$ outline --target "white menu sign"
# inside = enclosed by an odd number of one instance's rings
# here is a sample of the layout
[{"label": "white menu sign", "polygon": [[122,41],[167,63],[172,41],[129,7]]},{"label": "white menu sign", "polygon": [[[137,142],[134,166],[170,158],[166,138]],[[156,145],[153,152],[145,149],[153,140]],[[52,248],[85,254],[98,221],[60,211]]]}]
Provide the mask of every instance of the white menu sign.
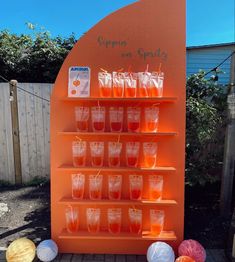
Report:
[{"label": "white menu sign", "polygon": [[69,68],[69,78],[68,93],[68,97],[89,97],[90,95],[90,69],[89,67],[85,67],[73,66]]}]

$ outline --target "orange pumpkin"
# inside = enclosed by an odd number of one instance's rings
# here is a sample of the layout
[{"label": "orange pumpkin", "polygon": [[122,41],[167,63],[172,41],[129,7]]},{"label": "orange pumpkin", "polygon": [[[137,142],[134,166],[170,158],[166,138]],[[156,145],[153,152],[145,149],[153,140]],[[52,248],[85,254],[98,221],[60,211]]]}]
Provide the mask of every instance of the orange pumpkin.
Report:
[{"label": "orange pumpkin", "polygon": [[195,262],[195,260],[190,257],[186,256],[182,256],[178,257],[175,261],[176,262]]}]

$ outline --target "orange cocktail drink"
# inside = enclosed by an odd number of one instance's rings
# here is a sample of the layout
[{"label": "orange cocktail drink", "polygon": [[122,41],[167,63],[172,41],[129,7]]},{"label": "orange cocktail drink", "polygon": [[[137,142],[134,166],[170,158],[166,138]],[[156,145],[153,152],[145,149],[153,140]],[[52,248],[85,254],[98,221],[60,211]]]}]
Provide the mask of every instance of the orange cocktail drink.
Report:
[{"label": "orange cocktail drink", "polygon": [[162,232],[164,225],[164,219],[165,215],[164,211],[160,210],[156,210],[150,209],[150,223],[151,227],[150,230],[152,235],[158,235]]},{"label": "orange cocktail drink", "polygon": [[121,208],[109,208],[108,211],[108,228],[109,232],[115,234],[120,233],[121,229],[121,222],[122,212]]},{"label": "orange cocktail drink", "polygon": [[85,175],[80,173],[78,174],[72,174],[72,198],[77,199],[82,199],[84,195],[85,176]]},{"label": "orange cocktail drink", "polygon": [[72,144],[72,149],[73,165],[76,167],[81,167],[85,166],[86,160],[86,142],[84,141],[73,141]]},{"label": "orange cocktail drink", "polygon": [[102,192],[103,176],[101,175],[89,175],[89,196],[91,200],[100,200],[102,196]]},{"label": "orange cocktail drink", "polygon": [[130,195],[130,199],[133,200],[140,200],[142,199],[143,183],[143,179],[142,175],[129,175],[129,183]]},{"label": "orange cocktail drink", "polygon": [[100,231],[100,213],[101,213],[99,208],[87,208],[86,210],[87,226],[88,232],[92,233],[96,233]]},{"label": "orange cocktail drink", "polygon": [[121,198],[122,182],[122,175],[109,175],[108,178],[108,195],[110,200],[120,200]]}]

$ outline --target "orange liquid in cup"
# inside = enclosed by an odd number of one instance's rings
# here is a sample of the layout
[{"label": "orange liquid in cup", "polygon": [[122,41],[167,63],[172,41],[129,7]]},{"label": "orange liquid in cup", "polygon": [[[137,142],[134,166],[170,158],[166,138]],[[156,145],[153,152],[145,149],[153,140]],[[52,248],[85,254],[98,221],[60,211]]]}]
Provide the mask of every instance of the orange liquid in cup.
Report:
[{"label": "orange liquid in cup", "polygon": [[149,168],[154,167],[155,167],[156,161],[156,156],[151,156],[145,155],[145,167],[151,167]]},{"label": "orange liquid in cup", "polygon": [[77,126],[77,130],[80,131],[87,131],[88,129],[88,121],[77,121],[77,125],[75,126]]},{"label": "orange liquid in cup", "polygon": [[100,93],[101,97],[111,97],[111,88],[107,87],[100,87]]},{"label": "orange liquid in cup", "polygon": [[127,86],[126,91],[126,97],[136,97],[136,88],[128,88]]},{"label": "orange liquid in cup", "polygon": [[83,188],[81,189],[73,189],[72,194],[73,197],[75,198],[82,199],[84,194],[84,189]]},{"label": "orange liquid in cup", "polygon": [[127,165],[132,167],[136,167],[137,165],[137,157],[127,157]]},{"label": "orange liquid in cup", "polygon": [[131,192],[131,199],[136,200],[140,200],[141,199],[142,191],[141,189],[131,189],[130,194]]},{"label": "orange liquid in cup", "polygon": [[157,130],[158,125],[156,121],[151,121],[147,122],[147,131],[148,131],[152,132]]},{"label": "orange liquid in cup", "polygon": [[74,166],[84,166],[85,164],[85,156],[73,156],[73,162]]},{"label": "orange liquid in cup", "polygon": [[119,191],[109,191],[109,197],[110,199],[119,200],[121,196],[121,192]]},{"label": "orange liquid in cup", "polygon": [[152,224],[151,227],[151,233],[154,235],[159,235],[161,232],[163,228],[164,227],[160,224]]},{"label": "orange liquid in cup", "polygon": [[150,188],[149,195],[150,193],[150,199],[153,200],[160,200],[162,196],[162,191],[153,189],[154,188]]},{"label": "orange liquid in cup", "polygon": [[103,131],[104,129],[104,122],[93,122],[93,126],[94,130],[99,131]]},{"label": "orange liquid in cup", "polygon": [[113,96],[116,97],[123,97],[123,88],[122,87],[114,86],[113,87]]},{"label": "orange liquid in cup", "polygon": [[88,231],[91,233],[97,233],[99,230],[99,224],[98,223],[96,224],[88,224]]},{"label": "orange liquid in cup", "polygon": [[67,223],[66,227],[67,225],[67,230],[72,233],[79,231],[78,230],[79,224],[78,220],[69,220],[71,221],[67,222]]},{"label": "orange liquid in cup", "polygon": [[140,87],[139,90],[139,96],[142,97],[148,97],[149,95],[148,96],[148,92],[147,88]]},{"label": "orange liquid in cup", "polygon": [[113,222],[111,223],[109,223],[109,230],[110,232],[115,234],[120,232],[121,225],[119,224],[121,223]]},{"label": "orange liquid in cup", "polygon": [[111,122],[111,130],[115,132],[116,130],[116,132],[120,132],[122,129],[122,123],[120,122]]},{"label": "orange liquid in cup", "polygon": [[131,222],[130,225],[130,232],[133,233],[139,234],[141,231],[141,222],[140,224],[137,220],[136,222]]},{"label": "orange liquid in cup", "polygon": [[99,156],[93,156],[92,158],[91,156],[92,165],[95,166],[102,166],[103,164],[103,157]]},{"label": "orange liquid in cup", "polygon": [[128,122],[128,131],[137,132],[138,132],[140,127],[140,123],[138,122]]},{"label": "orange liquid in cup", "polygon": [[152,87],[151,90],[151,97],[155,97],[159,96],[159,93],[157,88],[156,87]]},{"label": "orange liquid in cup", "polygon": [[120,165],[120,157],[119,156],[115,156],[113,157],[109,157],[109,165],[115,167]]},{"label": "orange liquid in cup", "polygon": [[93,199],[101,199],[101,191],[99,190],[90,190],[90,198]]}]

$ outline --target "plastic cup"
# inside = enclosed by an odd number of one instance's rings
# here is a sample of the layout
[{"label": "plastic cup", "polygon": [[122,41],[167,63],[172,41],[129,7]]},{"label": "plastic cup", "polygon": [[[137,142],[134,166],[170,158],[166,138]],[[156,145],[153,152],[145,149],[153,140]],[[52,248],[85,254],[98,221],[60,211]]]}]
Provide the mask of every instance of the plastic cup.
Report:
[{"label": "plastic cup", "polygon": [[104,132],[105,128],[105,107],[92,107],[91,111],[92,121],[92,128],[93,132]]},{"label": "plastic cup", "polygon": [[160,200],[162,199],[163,183],[163,176],[153,175],[149,175],[149,196],[150,200]]},{"label": "plastic cup", "polygon": [[76,167],[83,167],[85,166],[86,158],[86,142],[84,141],[73,141],[72,143],[72,147],[73,165]]},{"label": "plastic cup", "polygon": [[75,107],[75,116],[76,124],[76,128],[78,132],[87,132],[88,130],[89,113],[89,107]]},{"label": "plastic cup", "polygon": [[79,225],[79,213],[78,209],[70,207],[69,207],[65,209],[66,226],[68,232],[70,233],[74,233],[78,231]]},{"label": "plastic cup", "polygon": [[136,97],[137,95],[137,75],[135,74],[126,74],[125,77],[125,82],[124,80],[125,86],[125,97],[132,98]]},{"label": "plastic cup", "polygon": [[145,113],[145,126],[146,131],[151,132],[156,132],[158,130],[159,116],[159,108],[157,107],[146,107],[144,111]]},{"label": "plastic cup", "polygon": [[103,166],[104,152],[104,142],[90,142],[91,161],[92,166],[97,167],[101,167]]},{"label": "plastic cup", "polygon": [[100,213],[101,213],[99,208],[87,208],[86,210],[87,226],[88,232],[92,233],[96,233],[100,231]]},{"label": "plastic cup", "polygon": [[162,72],[152,72],[150,79],[150,86],[151,94],[150,92],[151,97],[162,97],[163,93],[163,87],[164,77],[164,73]]},{"label": "plastic cup", "polygon": [[154,168],[156,166],[157,154],[157,143],[153,142],[145,142],[143,143],[143,147],[144,159],[145,167],[152,168]]},{"label": "plastic cup", "polygon": [[141,109],[138,107],[128,107],[127,110],[127,118],[128,132],[139,132],[140,130],[140,123],[141,113]]},{"label": "plastic cup", "polygon": [[130,232],[136,234],[140,234],[142,230],[142,210],[138,209],[132,209],[130,207],[128,212],[129,214],[129,219],[130,227],[129,225],[130,231]]},{"label": "plastic cup", "polygon": [[140,72],[138,73],[139,85],[139,97],[149,97],[151,92],[150,87],[150,79],[151,73],[147,72]]},{"label": "plastic cup", "polygon": [[121,132],[123,129],[123,113],[124,111],[123,107],[111,107],[109,111],[110,124],[110,128],[111,132]]},{"label": "plastic cup", "polygon": [[162,232],[164,225],[164,219],[165,215],[164,211],[160,210],[156,210],[150,209],[150,217],[151,233],[153,235],[160,235],[161,231]]},{"label": "plastic cup", "polygon": [[99,72],[98,75],[99,85],[100,97],[111,97],[112,93],[112,77],[111,73],[103,72]]},{"label": "plastic cup", "polygon": [[143,179],[142,175],[129,175],[130,192],[130,199],[133,200],[141,200],[142,196],[143,186]]},{"label": "plastic cup", "polygon": [[108,145],[108,158],[109,166],[112,167],[119,167],[120,165],[120,156],[122,148],[122,143],[116,142],[109,142]]},{"label": "plastic cup", "polygon": [[108,229],[110,233],[116,234],[120,233],[121,228],[121,224],[122,212],[121,208],[111,208],[113,209],[108,209]]},{"label": "plastic cup", "polygon": [[108,191],[109,199],[112,200],[120,200],[121,198],[122,181],[122,176],[120,175],[109,175],[108,178]]},{"label": "plastic cup", "polygon": [[89,196],[91,200],[100,200],[102,196],[102,190],[103,176],[101,175],[89,175]]},{"label": "plastic cup", "polygon": [[124,73],[114,72],[113,73],[113,97],[119,98],[124,96]]},{"label": "plastic cup", "polygon": [[138,165],[139,155],[140,143],[138,142],[127,142],[126,145],[126,165],[129,167],[137,167]]},{"label": "plastic cup", "polygon": [[83,199],[84,193],[85,179],[85,175],[80,173],[78,174],[72,174],[72,198],[77,199]]}]

